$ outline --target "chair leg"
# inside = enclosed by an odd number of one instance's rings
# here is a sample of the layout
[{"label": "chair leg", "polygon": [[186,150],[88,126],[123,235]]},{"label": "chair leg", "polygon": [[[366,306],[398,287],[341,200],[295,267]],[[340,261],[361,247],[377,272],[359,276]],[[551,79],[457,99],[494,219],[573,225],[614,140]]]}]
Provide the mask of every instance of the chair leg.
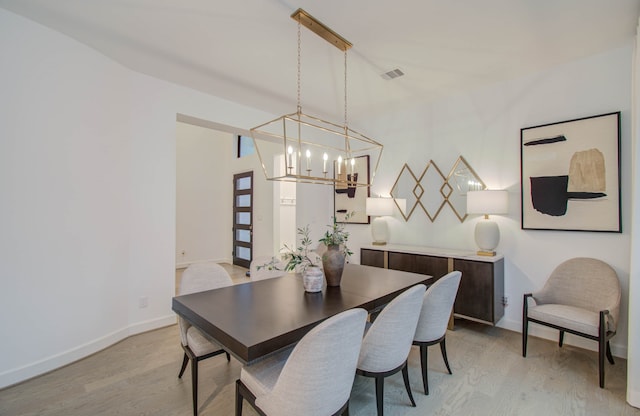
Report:
[{"label": "chair leg", "polygon": [[383,409],[384,387],[384,377],[380,376],[376,376],[375,379],[376,392],[377,414],[379,416],[383,416]]},{"label": "chair leg", "polygon": [[225,351],[226,357],[228,362],[230,362],[230,355],[229,353]]},{"label": "chair leg", "polygon": [[412,405],[412,407],[416,407],[416,404],[412,395],[412,393],[410,387],[408,370],[408,366],[406,362],[402,370],[402,373],[405,386],[406,389],[410,400]]},{"label": "chair leg", "polygon": [[605,371],[604,362],[607,346],[605,323],[605,316],[602,310],[599,317],[599,330],[598,345],[599,367],[599,384],[600,388],[604,388]]},{"label": "chair leg", "polygon": [[184,355],[182,364],[180,372],[178,377],[181,378],[184,373],[185,370],[188,363],[189,359],[186,353]]},{"label": "chair leg", "polygon": [[236,390],[235,411],[235,416],[242,416],[243,401],[243,397],[241,393],[240,388],[239,379],[236,383]]},{"label": "chair leg", "polygon": [[523,320],[522,341],[522,356],[526,358],[527,352],[527,348],[528,328],[528,321],[525,316],[524,318],[523,316]]},{"label": "chair leg", "polygon": [[194,416],[197,416],[198,410],[197,404],[198,382],[198,359],[191,359],[192,364],[191,368],[192,372],[192,386],[193,408],[193,412]]},{"label": "chair leg", "polygon": [[522,325],[522,356],[526,358],[527,348],[528,323],[528,298],[531,294],[525,294],[523,297],[523,302]]},{"label": "chair leg", "polygon": [[563,345],[563,343],[565,331],[561,330],[559,332],[559,347],[562,347]]},{"label": "chair leg", "polygon": [[428,345],[420,345],[420,356],[423,384],[424,391],[425,395],[429,395],[428,380],[427,374],[428,358]]},{"label": "chair leg", "polygon": [[446,348],[445,338],[443,337],[442,341],[440,343],[440,347],[443,358],[447,369],[450,375],[452,372],[449,365],[447,357]]},{"label": "chair leg", "polygon": [[604,365],[605,351],[603,351],[607,348],[604,346],[602,342],[600,342],[599,349],[599,384],[600,388],[604,388],[604,372],[605,370]]},{"label": "chair leg", "polygon": [[606,346],[606,355],[608,360],[612,365],[615,364],[613,357],[611,352],[610,343],[611,342],[607,341]]}]

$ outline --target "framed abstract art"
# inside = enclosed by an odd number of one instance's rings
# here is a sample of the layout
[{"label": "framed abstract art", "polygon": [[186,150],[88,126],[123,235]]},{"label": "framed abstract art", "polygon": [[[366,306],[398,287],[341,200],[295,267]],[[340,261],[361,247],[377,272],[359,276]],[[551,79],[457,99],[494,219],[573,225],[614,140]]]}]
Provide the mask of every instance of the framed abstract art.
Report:
[{"label": "framed abstract art", "polygon": [[[370,219],[366,212],[366,199],[370,195],[369,156],[367,155],[348,160],[338,169],[337,162],[334,162],[334,178],[343,178],[344,182],[338,182],[334,187],[334,214],[337,222],[366,224],[370,223]],[[347,212],[352,215],[347,219],[346,216]]]},{"label": "framed abstract art", "polygon": [[612,232],[621,232],[620,157],[620,112],[616,112],[521,129],[521,196],[522,200],[521,229]]}]

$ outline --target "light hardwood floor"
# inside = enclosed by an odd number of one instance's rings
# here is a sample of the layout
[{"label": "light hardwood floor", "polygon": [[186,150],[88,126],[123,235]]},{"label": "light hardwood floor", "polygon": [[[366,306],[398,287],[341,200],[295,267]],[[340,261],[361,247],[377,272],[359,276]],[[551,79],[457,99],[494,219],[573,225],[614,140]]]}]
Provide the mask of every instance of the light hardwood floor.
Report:
[{"label": "light hardwood floor", "polygon": [[[453,375],[447,374],[437,345],[429,349],[429,376],[431,395],[425,396],[422,390],[418,349],[413,346],[409,359],[411,385],[417,408],[410,407],[400,373],[388,378],[385,384],[385,415],[640,415],[640,411],[625,403],[626,375],[626,361],[618,358],[614,367],[606,363],[606,389],[600,389],[598,385],[596,353],[565,345],[562,349],[553,342],[530,337],[527,359],[521,356],[521,337],[518,333],[457,319],[455,329],[447,333],[447,348]],[[191,386],[189,369],[181,380],[177,378],[182,356],[177,325],[131,337],[96,354],[50,373],[0,391],[0,415],[191,415]],[[233,358],[229,364],[222,355],[201,362],[199,374],[199,415],[233,415],[235,395],[235,381],[239,376],[241,364]],[[357,376],[352,390],[350,412],[352,416],[375,415],[375,393],[372,379]],[[245,403],[244,414],[252,416],[257,414]],[[240,273],[236,273],[234,281],[249,281]]]}]

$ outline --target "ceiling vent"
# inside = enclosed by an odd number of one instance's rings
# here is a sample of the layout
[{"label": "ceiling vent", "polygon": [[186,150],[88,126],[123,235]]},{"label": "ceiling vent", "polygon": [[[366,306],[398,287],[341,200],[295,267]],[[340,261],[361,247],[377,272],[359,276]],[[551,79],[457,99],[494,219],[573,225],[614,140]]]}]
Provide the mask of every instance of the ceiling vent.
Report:
[{"label": "ceiling vent", "polygon": [[396,68],[381,75],[383,79],[387,80],[391,80],[400,77],[404,75],[403,71],[397,68]]}]

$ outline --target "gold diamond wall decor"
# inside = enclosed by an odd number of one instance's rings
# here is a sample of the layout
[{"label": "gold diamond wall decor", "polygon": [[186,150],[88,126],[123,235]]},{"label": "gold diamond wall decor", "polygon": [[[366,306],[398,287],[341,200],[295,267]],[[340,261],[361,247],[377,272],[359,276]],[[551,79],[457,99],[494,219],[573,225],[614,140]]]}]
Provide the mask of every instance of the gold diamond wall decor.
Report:
[{"label": "gold diamond wall decor", "polygon": [[446,199],[447,204],[451,207],[460,222],[464,222],[467,216],[466,209],[466,195],[468,191],[484,190],[486,186],[467,162],[461,155],[454,164],[447,178],[447,183],[451,188],[451,192]]},{"label": "gold diamond wall decor", "polygon": [[[391,191],[391,195],[405,220],[408,221],[418,204],[433,223],[446,204],[450,207],[461,223],[467,218],[466,207],[466,195],[468,191],[483,190],[487,187],[464,158],[459,156],[446,178],[433,160],[429,161],[419,178],[416,177],[406,162],[402,168]],[[401,210],[400,198],[406,200],[406,211]]]},{"label": "gold diamond wall decor", "polygon": [[420,206],[431,221],[433,223],[446,203],[446,197],[437,191],[446,184],[446,178],[433,160],[430,160],[418,181],[423,185],[427,195],[425,198],[420,198],[418,202]]},{"label": "gold diamond wall decor", "polygon": [[[405,221],[408,221],[416,207],[420,198],[423,193],[422,187],[420,186],[419,181],[406,163],[405,163],[390,192],[394,201]],[[401,208],[402,204],[397,203],[399,199],[406,199],[406,204],[405,211]]]}]

